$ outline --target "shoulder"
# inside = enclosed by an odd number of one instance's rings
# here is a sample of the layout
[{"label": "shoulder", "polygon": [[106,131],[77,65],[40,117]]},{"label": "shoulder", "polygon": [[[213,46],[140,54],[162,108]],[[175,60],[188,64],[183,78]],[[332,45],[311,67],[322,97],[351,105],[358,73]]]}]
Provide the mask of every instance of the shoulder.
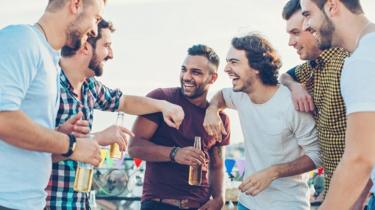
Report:
[{"label": "shoulder", "polygon": [[165,100],[170,100],[174,98],[176,98],[176,96],[178,96],[180,89],[178,88],[157,88],[148,93],[147,96],[148,97],[156,99]]},{"label": "shoulder", "polygon": [[27,25],[12,25],[0,30],[0,46],[1,44],[0,52],[2,51],[6,55],[13,56],[14,53],[18,56],[23,55],[27,55],[29,56],[37,54],[40,52],[40,44],[39,46],[40,41],[34,27],[33,26]]}]

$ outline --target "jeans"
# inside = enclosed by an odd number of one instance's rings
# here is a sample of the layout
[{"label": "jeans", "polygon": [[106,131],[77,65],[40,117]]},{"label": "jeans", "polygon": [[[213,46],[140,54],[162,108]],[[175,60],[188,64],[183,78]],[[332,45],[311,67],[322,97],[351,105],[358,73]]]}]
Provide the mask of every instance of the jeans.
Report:
[{"label": "jeans", "polygon": [[239,202],[238,202],[237,206],[237,210],[250,210],[244,206]]},{"label": "jeans", "polygon": [[176,206],[170,205],[155,201],[149,200],[145,200],[147,201],[142,202],[141,206],[141,210],[198,210],[195,208],[185,209],[181,209]]}]

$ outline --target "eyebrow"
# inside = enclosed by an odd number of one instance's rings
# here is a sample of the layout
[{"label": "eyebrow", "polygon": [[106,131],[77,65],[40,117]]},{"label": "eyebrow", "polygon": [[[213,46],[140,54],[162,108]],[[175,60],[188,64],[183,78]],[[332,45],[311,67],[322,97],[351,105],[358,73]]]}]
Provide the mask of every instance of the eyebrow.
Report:
[{"label": "eyebrow", "polygon": [[230,58],[228,59],[227,57],[226,61],[228,62],[233,61],[241,61],[239,59],[235,58]]}]

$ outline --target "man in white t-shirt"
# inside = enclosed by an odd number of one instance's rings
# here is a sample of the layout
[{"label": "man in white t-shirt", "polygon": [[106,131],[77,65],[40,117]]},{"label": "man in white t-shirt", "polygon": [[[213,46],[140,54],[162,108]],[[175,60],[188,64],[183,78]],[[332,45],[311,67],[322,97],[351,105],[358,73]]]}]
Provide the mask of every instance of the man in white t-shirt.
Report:
[{"label": "man in white t-shirt", "polygon": [[305,29],[312,32],[318,41],[321,47],[342,47],[352,53],[351,57],[346,60],[342,73],[341,80],[341,90],[345,103],[347,115],[346,146],[344,154],[342,159],[334,174],[330,188],[321,209],[349,209],[368,183],[367,188],[371,187],[371,182],[368,182],[372,168],[375,164],[375,63],[375,58],[373,54],[375,50],[375,25],[368,20],[365,16],[359,0],[301,0],[302,13],[305,18],[304,23]]},{"label": "man in white t-shirt", "polygon": [[265,210],[309,210],[307,178],[303,173],[313,169],[320,164],[318,139],[314,121],[309,114],[295,111],[290,92],[286,87],[279,85],[277,78],[281,62],[279,57],[268,41],[260,35],[252,34],[247,36],[233,39],[232,44],[227,56],[227,63],[225,70],[232,80],[234,89],[224,89],[218,92],[211,101],[206,113],[204,125],[208,134],[213,136],[220,141],[221,133],[225,132],[218,114],[223,108],[231,108],[238,111],[245,142],[245,150],[246,168],[244,180],[240,187],[241,192],[238,209]]}]

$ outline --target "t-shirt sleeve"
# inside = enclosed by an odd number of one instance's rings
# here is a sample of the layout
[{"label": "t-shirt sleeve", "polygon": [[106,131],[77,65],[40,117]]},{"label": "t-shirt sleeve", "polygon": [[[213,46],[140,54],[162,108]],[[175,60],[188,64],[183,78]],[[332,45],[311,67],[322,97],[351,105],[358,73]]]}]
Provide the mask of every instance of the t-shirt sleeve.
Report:
[{"label": "t-shirt sleeve", "polygon": [[40,62],[40,51],[36,41],[36,33],[26,26],[10,26],[0,31],[0,98],[0,111],[12,111],[19,110],[28,89],[36,75],[38,70],[38,66]]},{"label": "t-shirt sleeve", "polygon": [[[165,100],[166,98],[166,96],[164,92],[161,88],[157,88],[159,89],[156,89],[147,94],[146,96],[151,98],[161,100]],[[153,123],[160,124],[162,121],[163,123],[163,116],[161,112],[156,112],[158,113],[155,113],[143,115],[141,116],[149,120],[155,122]]]},{"label": "t-shirt sleeve", "polygon": [[293,68],[287,71],[287,74],[292,77],[293,80],[298,82],[299,81],[296,74],[296,68],[298,67],[293,67]]},{"label": "t-shirt sleeve", "polygon": [[296,111],[292,105],[291,105],[289,109],[290,117],[291,115],[290,125],[299,146],[303,148],[304,152],[314,163],[317,167],[321,165],[320,152],[320,148],[319,144],[317,131],[314,119],[309,113],[301,112]]},{"label": "t-shirt sleeve", "polygon": [[305,83],[310,79],[311,75],[311,68],[310,68],[308,63],[306,61],[306,63],[299,65],[295,67],[295,81],[296,81],[300,83]]},{"label": "t-shirt sleeve", "polygon": [[119,89],[111,89],[104,85],[100,82],[93,78],[91,78],[90,81],[90,86],[93,85],[95,90],[95,96],[96,100],[95,103],[94,108],[97,109],[104,111],[111,111],[113,112],[118,110],[120,104],[120,100],[123,94]]},{"label": "t-shirt sleeve", "polygon": [[230,88],[226,88],[221,90],[223,98],[225,102],[227,108],[234,109],[236,109],[235,101],[234,96],[235,98],[234,91]]},{"label": "t-shirt sleeve", "polygon": [[375,112],[375,61],[367,59],[357,59],[353,60],[347,60],[344,65],[341,80],[341,90],[346,107],[346,111],[347,115],[357,112]]}]

